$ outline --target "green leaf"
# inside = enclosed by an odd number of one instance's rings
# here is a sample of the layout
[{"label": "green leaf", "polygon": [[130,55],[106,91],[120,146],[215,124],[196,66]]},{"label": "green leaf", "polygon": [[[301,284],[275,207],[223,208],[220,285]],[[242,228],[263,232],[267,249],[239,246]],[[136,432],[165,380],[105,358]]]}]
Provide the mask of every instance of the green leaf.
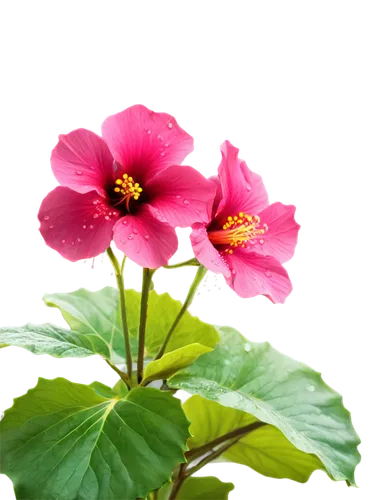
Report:
[{"label": "green leaf", "polygon": [[168,378],[179,370],[188,366],[205,353],[212,351],[212,348],[196,343],[194,343],[167,353],[159,359],[155,361],[152,361],[146,366],[144,374],[144,380],[149,381]]},{"label": "green leaf", "polygon": [[[288,478],[300,482],[306,482],[314,470],[321,469],[325,470],[323,465],[316,455],[306,453],[297,449],[284,435],[279,429],[270,425],[266,425],[250,432],[221,455],[221,459],[245,465],[268,477],[281,478]],[[187,418],[192,422],[190,429],[192,436],[188,442],[189,448],[197,448],[215,439],[235,430],[260,421],[248,413],[223,406],[213,401],[195,395],[188,399],[183,406]]]},{"label": "green leaf", "polygon": [[48,354],[52,356],[60,358],[67,357],[86,357],[95,354],[100,354],[109,358],[110,354],[109,347],[103,340],[85,336],[86,335],[49,324],[38,325],[28,324],[22,327],[10,327],[0,328],[0,345],[7,346],[16,346],[25,348],[35,354]]},{"label": "green leaf", "polygon": [[[75,292],[46,295],[44,299],[47,305],[59,308],[71,328],[87,336],[91,339],[101,339],[108,347],[111,362],[116,363],[124,362],[124,342],[120,317],[118,291],[109,286],[99,291],[93,293],[81,288]],[[182,306],[181,302],[173,300],[167,293],[160,295],[152,290],[149,295],[147,324],[146,329],[146,357],[155,356]],[[166,352],[174,351],[190,344],[197,343],[212,348],[219,340],[219,336],[215,328],[186,312],[177,327],[167,348]],[[126,290],[126,307],[129,332],[134,339],[132,343],[132,353],[137,354],[137,338],[139,326],[140,306],[141,293],[132,290]]]},{"label": "green leaf", "polygon": [[125,358],[124,341],[121,320],[119,305],[119,295],[117,290],[111,287],[107,287],[94,293],[84,289],[69,293],[46,294],[43,299],[48,306],[58,308],[67,322],[71,329],[82,334],[91,341],[94,346],[105,344],[107,352],[106,357],[113,363],[123,363]]},{"label": "green leaf", "polygon": [[250,342],[231,327],[218,328],[223,339],[213,352],[202,356],[194,364],[173,376],[168,382],[169,386],[189,392],[217,402],[225,406],[246,412],[263,422],[270,424],[279,429],[298,450],[315,455],[323,463],[328,474],[335,480],[345,480],[354,486],[354,470],[360,459],[357,447],[360,441],[351,423],[350,414],[343,406],[341,396],[324,383],[320,374],[305,365],[278,352],[267,343],[258,344]]},{"label": "green leaf", "polygon": [[17,499],[26,500],[92,500],[110,500],[144,498],[150,490],[156,489],[169,480],[173,469],[177,464],[184,461],[185,442],[189,435],[188,428],[189,424],[183,412],[179,401],[168,393],[149,388],[137,388],[129,392],[121,399],[104,397],[91,387],[73,383],[60,378],[53,380],[40,379],[36,387],[23,396],[16,399],[12,408],[6,411],[0,426],[0,453],[1,473],[7,474],[13,482]]},{"label": "green leaf", "polygon": [[[209,476],[207,477],[190,477],[185,480],[177,495],[176,500],[228,500],[229,493],[234,489],[234,485],[231,483],[226,483],[222,482],[216,477]],[[169,485],[163,487],[159,493],[158,500],[167,500],[171,490],[171,486]]]}]

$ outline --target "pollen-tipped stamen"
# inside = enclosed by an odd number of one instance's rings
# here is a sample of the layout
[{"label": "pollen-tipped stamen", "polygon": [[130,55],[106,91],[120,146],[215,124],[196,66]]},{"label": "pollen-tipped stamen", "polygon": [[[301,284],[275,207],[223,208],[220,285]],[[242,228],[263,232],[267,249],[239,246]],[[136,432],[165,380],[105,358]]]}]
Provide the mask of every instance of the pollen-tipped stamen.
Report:
[{"label": "pollen-tipped stamen", "polygon": [[130,201],[132,198],[136,201],[138,200],[143,190],[138,183],[136,183],[132,177],[125,173],[121,178],[116,179],[115,184],[114,191],[116,194],[121,193],[123,196],[116,202],[114,206],[118,205],[125,202],[126,210],[129,211],[130,205]]}]

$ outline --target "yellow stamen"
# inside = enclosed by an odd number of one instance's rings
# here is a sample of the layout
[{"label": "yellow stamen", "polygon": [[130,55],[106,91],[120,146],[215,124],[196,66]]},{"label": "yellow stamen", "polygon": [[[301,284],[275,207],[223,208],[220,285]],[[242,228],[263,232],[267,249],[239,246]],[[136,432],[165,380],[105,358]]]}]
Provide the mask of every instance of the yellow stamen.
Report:
[{"label": "yellow stamen", "polygon": [[249,215],[242,212],[239,212],[238,216],[228,216],[227,219],[220,230],[212,231],[208,233],[209,238],[212,244],[217,245],[227,245],[225,252],[232,254],[235,247],[246,248],[249,241],[253,244],[259,241],[259,243],[264,245],[264,239],[262,238],[259,240],[257,238],[262,236],[268,230],[268,226],[265,224],[261,228],[259,215]]},{"label": "yellow stamen", "polygon": [[140,183],[135,183],[133,177],[128,176],[126,173],[122,175],[122,178],[115,179],[115,183],[114,192],[117,193],[121,193],[121,198],[115,205],[115,206],[120,204],[124,202],[127,210],[129,211],[129,206],[131,198],[138,200],[142,191],[143,191],[139,184]]}]

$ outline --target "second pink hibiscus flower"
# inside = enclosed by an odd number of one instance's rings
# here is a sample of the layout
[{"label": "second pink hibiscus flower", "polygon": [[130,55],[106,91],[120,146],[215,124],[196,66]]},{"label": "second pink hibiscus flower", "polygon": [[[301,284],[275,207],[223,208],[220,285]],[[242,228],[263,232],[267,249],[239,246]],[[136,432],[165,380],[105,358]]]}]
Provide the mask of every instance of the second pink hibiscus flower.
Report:
[{"label": "second pink hibiscus flower", "polygon": [[73,261],[97,256],[107,248],[113,238],[117,247],[132,260],[143,267],[156,268],[166,264],[177,249],[178,244],[174,227],[187,227],[196,222],[207,222],[210,216],[215,187],[193,168],[179,165],[193,149],[193,138],[180,128],[173,116],[163,113],[155,113],[143,106],[136,105],[106,119],[102,127],[103,138],[88,130],[80,129],[59,137],[59,141],[52,153],[51,164],[54,175],[61,185],[48,194],[42,202],[38,216],[41,224],[40,230],[47,244],[69,260]]}]

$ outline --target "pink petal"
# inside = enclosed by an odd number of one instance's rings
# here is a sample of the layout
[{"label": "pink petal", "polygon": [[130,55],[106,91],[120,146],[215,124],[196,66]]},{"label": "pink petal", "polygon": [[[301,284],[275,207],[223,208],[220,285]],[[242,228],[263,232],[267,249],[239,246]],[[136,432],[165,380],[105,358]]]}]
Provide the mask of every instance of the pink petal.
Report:
[{"label": "pink petal", "polygon": [[232,271],[231,276],[226,279],[227,283],[240,297],[247,298],[253,297],[257,295],[264,295],[274,303],[284,303],[287,297],[292,292],[292,285],[287,272],[279,262],[273,257],[260,255],[255,252],[243,252],[236,249],[231,255],[227,254],[226,259]]},{"label": "pink petal", "polygon": [[150,205],[161,213],[168,223],[173,227],[188,227],[195,222],[207,222],[211,219],[212,205],[216,189],[214,184],[190,166],[170,166],[165,169],[152,178],[145,186],[144,190],[147,195]]},{"label": "pink petal", "polygon": [[292,205],[283,205],[280,201],[270,205],[265,209],[259,213],[261,225],[266,224],[269,228],[263,236],[264,243],[261,247],[262,253],[266,255],[271,255],[279,261],[283,263],[291,259],[294,253],[297,242],[300,225],[296,222],[294,218],[296,207]]},{"label": "pink petal", "polygon": [[210,241],[208,237],[206,228],[204,224],[198,223],[192,226],[193,230],[190,236],[190,238],[195,256],[199,262],[211,271],[218,274],[222,274],[226,277],[230,277],[231,273],[228,266],[223,258]]},{"label": "pink petal", "polygon": [[113,159],[108,147],[101,137],[90,131],[85,129],[77,129],[65,135],[60,135],[58,143],[52,152],[51,159],[51,164],[53,172],[56,178],[61,185],[68,187],[79,193],[85,193],[96,190],[100,195],[105,196],[106,190],[114,181]]},{"label": "pink petal", "polygon": [[170,165],[179,165],[193,149],[193,138],[182,129],[171,115],[164,113],[156,113],[141,105],[135,105],[122,112],[111,116],[105,120],[102,126],[102,134],[109,147],[114,158],[121,166],[121,173],[127,173],[135,178],[136,182],[143,183],[157,173]]},{"label": "pink petal", "polygon": [[106,200],[93,191],[89,193],[82,194],[65,187],[57,187],[46,196],[42,202],[38,216],[40,223],[40,231],[47,245],[56,250],[65,258],[73,262],[82,259],[94,257],[105,251],[110,244],[114,225],[119,216],[119,212],[108,206]]},{"label": "pink petal", "polygon": [[223,193],[223,198],[219,206],[218,211],[224,217],[238,215],[239,212],[243,212],[249,215],[256,215],[268,205],[268,196],[261,177],[257,174],[253,172],[247,167],[246,163],[238,158],[238,154],[239,150],[232,145],[229,141],[225,141],[221,146],[222,158],[218,171]]},{"label": "pink petal", "polygon": [[116,246],[128,256],[134,262],[143,267],[155,269],[168,264],[169,258],[176,252],[178,245],[177,237],[174,229],[166,223],[154,218],[151,207],[144,203],[140,208],[136,215],[127,215],[118,221],[114,228],[114,239]]},{"label": "pink petal", "polygon": [[212,212],[212,219],[216,215],[219,205],[223,197],[221,184],[218,176],[212,176],[208,178],[210,179],[209,180],[214,183],[216,187],[216,191],[215,198],[213,203]]}]

